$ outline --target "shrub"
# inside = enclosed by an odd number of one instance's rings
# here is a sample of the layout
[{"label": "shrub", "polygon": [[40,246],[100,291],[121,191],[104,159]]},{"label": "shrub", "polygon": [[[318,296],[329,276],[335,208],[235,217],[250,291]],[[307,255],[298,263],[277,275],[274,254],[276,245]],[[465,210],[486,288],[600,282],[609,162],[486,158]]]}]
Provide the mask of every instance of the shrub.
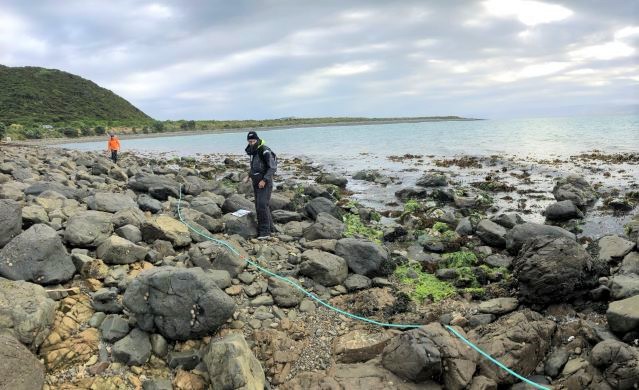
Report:
[{"label": "shrub", "polygon": [[106,129],[102,126],[96,126],[94,130],[95,134],[98,135],[102,135],[106,134]]},{"label": "shrub", "polygon": [[67,137],[74,138],[78,137],[78,133],[77,129],[71,128],[63,128],[61,131],[63,135]]},{"label": "shrub", "polygon": [[89,127],[83,127],[81,130],[81,135],[84,136],[90,136],[95,135],[95,133],[93,129]]}]

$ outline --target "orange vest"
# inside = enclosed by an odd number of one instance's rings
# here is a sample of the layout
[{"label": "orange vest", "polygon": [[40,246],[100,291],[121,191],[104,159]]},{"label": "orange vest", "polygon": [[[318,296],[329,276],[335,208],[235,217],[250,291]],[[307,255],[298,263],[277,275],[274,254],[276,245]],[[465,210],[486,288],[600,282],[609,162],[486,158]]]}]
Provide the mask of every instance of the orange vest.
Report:
[{"label": "orange vest", "polygon": [[119,150],[120,148],[120,143],[118,138],[116,137],[112,137],[114,138],[110,138],[108,142],[108,149],[112,151],[113,150]]}]

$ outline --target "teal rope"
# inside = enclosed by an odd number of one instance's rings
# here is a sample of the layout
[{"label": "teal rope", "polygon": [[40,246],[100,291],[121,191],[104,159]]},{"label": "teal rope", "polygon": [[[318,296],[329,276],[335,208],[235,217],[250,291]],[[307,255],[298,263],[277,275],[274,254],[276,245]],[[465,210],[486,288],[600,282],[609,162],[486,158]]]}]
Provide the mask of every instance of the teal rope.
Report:
[{"label": "teal rope", "polygon": [[[380,322],[375,320],[350,313],[336,307],[324,301],[295,282],[285,277],[279,275],[265,268],[243,256],[231,245],[228,242],[214,238],[187,223],[184,219],[181,213],[181,207],[182,193],[180,184],[179,193],[179,197],[177,206],[178,216],[181,222],[191,230],[197,234],[226,248],[246,262],[260,271],[275,278],[283,281],[296,288],[310,298],[329,309],[345,316],[365,322],[384,327],[407,328],[420,328],[424,324],[399,324]],[[468,340],[451,327],[446,324],[446,328],[468,345],[495,364],[517,378],[541,390],[551,390],[540,385],[516,373],[495,359]]]},{"label": "teal rope", "polygon": [[520,375],[503,364],[482,350],[474,344],[465,338],[453,328],[449,325],[445,325],[446,328],[465,343],[481,354],[483,356],[510,374],[523,381],[533,386],[538,389],[545,390],[551,390],[548,388],[540,385]]}]

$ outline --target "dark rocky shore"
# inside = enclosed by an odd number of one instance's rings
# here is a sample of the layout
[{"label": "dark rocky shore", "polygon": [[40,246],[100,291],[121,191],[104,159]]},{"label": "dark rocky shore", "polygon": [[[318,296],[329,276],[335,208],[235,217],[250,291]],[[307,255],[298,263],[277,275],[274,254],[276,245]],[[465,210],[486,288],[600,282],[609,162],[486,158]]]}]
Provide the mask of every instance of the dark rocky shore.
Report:
[{"label": "dark rocky shore", "polygon": [[[458,186],[461,174],[450,168],[478,164],[470,156],[441,162],[437,172],[422,172],[415,185],[397,189],[394,209],[376,210],[357,203],[346,189],[350,180],[374,182],[382,188],[397,180],[375,170],[358,172],[353,179],[324,171],[300,159],[280,159],[280,177],[272,200],[273,218],[279,231],[268,241],[257,241],[254,213],[238,218],[231,214],[238,209],[254,210],[251,186],[243,182],[247,168],[242,160],[221,156],[165,159],[123,154],[117,166],[100,154],[48,148],[0,145],[0,389],[350,389],[532,389],[485,359],[444,328],[448,325],[516,372],[550,389],[636,389],[639,385],[639,218],[636,213],[639,192],[628,184],[612,191],[577,175],[547,176],[549,192],[527,189],[518,195],[552,197],[543,210],[544,223],[531,222],[526,213],[502,207],[493,194],[514,191],[498,170],[472,186]],[[351,319],[325,308],[284,282],[264,274],[242,260],[243,255],[292,280],[337,308],[381,322],[424,325],[417,329],[384,328]],[[624,233],[588,238],[578,223],[596,210],[627,216]],[[239,256],[193,232],[181,223],[176,209],[182,186],[181,216],[202,233],[234,244]],[[608,159],[606,163],[637,164],[636,156],[582,156],[584,160]],[[527,181],[525,170],[517,179]]]}]

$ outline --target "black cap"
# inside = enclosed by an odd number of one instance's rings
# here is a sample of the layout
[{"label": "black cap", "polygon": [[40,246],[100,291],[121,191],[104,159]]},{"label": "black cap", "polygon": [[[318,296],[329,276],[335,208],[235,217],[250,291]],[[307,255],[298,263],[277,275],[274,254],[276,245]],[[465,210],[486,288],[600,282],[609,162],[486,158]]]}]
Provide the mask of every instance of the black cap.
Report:
[{"label": "black cap", "polygon": [[249,131],[247,135],[247,140],[259,140],[259,138],[256,132],[254,131]]}]

